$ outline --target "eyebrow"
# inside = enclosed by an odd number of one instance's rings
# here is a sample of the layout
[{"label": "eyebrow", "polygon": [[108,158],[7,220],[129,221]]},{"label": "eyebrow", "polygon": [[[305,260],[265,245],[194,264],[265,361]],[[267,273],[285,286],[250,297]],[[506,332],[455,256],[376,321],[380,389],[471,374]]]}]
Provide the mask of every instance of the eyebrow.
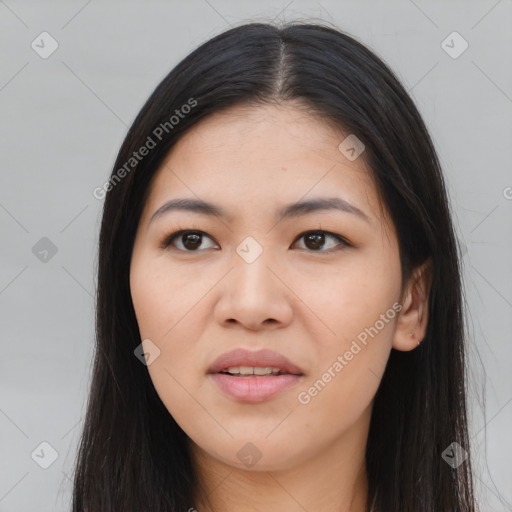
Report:
[{"label": "eyebrow", "polygon": [[[361,210],[354,205],[341,198],[335,197],[333,198],[318,198],[294,203],[287,205],[279,210],[276,216],[279,221],[290,218],[297,217],[320,211],[336,210],[352,214],[359,217],[368,223],[371,223],[369,217]],[[168,201],[156,210],[150,219],[149,223],[165,214],[174,211],[187,211],[209,216],[217,216],[228,220],[233,218],[222,207],[202,200],[187,198],[176,198]]]}]

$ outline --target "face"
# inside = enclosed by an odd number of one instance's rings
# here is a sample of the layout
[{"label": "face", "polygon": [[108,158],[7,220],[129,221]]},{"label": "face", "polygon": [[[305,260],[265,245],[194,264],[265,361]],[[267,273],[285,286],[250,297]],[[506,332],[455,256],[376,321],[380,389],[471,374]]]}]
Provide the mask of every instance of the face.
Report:
[{"label": "face", "polygon": [[[288,469],[356,436],[365,438],[373,399],[392,347],[400,342],[398,332],[401,295],[401,274],[398,243],[393,224],[380,206],[376,188],[362,158],[349,159],[337,148],[348,135],[289,105],[281,106],[235,107],[208,117],[180,139],[154,177],[137,232],[131,261],[130,282],[132,297],[144,350],[150,354],[147,368],[160,399],[190,439],[197,452],[234,467],[250,468],[247,457],[252,457],[258,470]],[[208,373],[218,357],[235,349],[276,351],[295,366],[294,375],[251,376]],[[153,216],[164,204],[177,198],[212,203],[219,211],[170,208]],[[295,203],[323,199],[338,200],[338,208],[288,207]],[[284,367],[284,363],[272,358],[251,366]],[[233,359],[225,361],[225,366],[245,366]]]}]

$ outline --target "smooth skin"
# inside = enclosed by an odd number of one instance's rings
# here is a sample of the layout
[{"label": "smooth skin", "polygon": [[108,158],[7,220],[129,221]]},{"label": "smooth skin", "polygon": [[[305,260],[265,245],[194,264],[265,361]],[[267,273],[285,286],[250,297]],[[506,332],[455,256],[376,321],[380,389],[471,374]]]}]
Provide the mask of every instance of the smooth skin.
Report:
[{"label": "smooth skin", "polygon": [[[431,279],[426,267],[419,267],[403,289],[397,235],[361,156],[352,162],[337,148],[348,134],[300,108],[298,102],[277,105],[239,106],[214,114],[197,124],[178,141],[155,176],[139,224],[131,260],[130,287],[141,338],[149,352],[156,346],[161,352],[147,367],[156,391],[169,412],[191,439],[191,451],[212,506],[199,499],[190,505],[200,512],[296,511],[349,512],[365,511],[367,480],[364,466],[365,450],[373,400],[392,348],[405,351],[414,350],[426,332]],[[268,348],[282,353],[305,371],[300,384],[260,403],[243,403],[224,395],[207,374],[209,366],[220,354],[238,347],[254,350]],[[307,391],[350,347],[359,334],[374,324],[397,302],[402,308],[306,405],[298,400],[299,393]],[[342,198],[363,211],[369,221],[349,212],[328,209],[278,221],[276,211],[292,202],[321,198]],[[188,211],[170,211],[151,220],[152,215],[167,201],[178,198],[202,199],[227,211],[227,218]],[[264,251],[250,264],[236,250],[248,236],[255,240]],[[205,232],[197,239],[179,235],[165,248],[162,243],[179,229]],[[236,455],[244,447],[260,459],[251,467]],[[311,240],[306,231],[324,230],[325,238]],[[341,236],[349,246],[330,234]]]}]

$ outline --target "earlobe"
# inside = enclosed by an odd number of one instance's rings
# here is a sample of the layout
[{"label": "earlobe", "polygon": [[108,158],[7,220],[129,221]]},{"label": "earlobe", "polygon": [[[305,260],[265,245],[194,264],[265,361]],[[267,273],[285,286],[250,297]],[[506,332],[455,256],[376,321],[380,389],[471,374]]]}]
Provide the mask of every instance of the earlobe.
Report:
[{"label": "earlobe", "polygon": [[421,342],[425,336],[428,323],[428,306],[433,274],[431,258],[414,270],[405,291],[402,309],[398,318],[392,346],[396,349],[402,351],[410,351],[417,347]]}]

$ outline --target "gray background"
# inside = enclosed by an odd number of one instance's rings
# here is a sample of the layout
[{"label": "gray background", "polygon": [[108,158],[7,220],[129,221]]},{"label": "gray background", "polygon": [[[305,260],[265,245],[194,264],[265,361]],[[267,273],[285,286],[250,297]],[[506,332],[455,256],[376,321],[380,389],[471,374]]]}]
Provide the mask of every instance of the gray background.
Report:
[{"label": "gray background", "polygon": [[[0,69],[1,167],[0,208],[0,313],[1,317],[0,402],[0,512],[69,510],[70,476],[85,408],[93,345],[96,248],[102,204],[91,192],[108,178],[115,156],[129,124],[156,85],[180,59],[205,40],[233,25],[248,21],[327,19],[368,45],[396,71],[417,104],[429,128],[444,167],[462,249],[470,340],[472,437],[477,473],[477,488],[484,512],[510,510],[510,505],[497,499],[500,493],[510,504],[512,475],[512,388],[511,384],[512,270],[512,177],[512,2],[508,0],[444,2],[400,0],[386,2],[326,1],[235,2],[231,0],[151,1],[0,1],[0,40],[3,61]],[[455,30],[470,44],[467,50],[456,58],[448,55],[441,43]],[[58,49],[45,60],[31,48],[32,40],[49,50],[49,40],[38,37],[45,30],[58,42]],[[58,251],[38,254],[36,244],[46,236]],[[39,465],[52,462],[50,448],[38,445],[46,440],[59,455],[46,470]],[[461,41],[454,40],[452,52],[461,48]]]}]

